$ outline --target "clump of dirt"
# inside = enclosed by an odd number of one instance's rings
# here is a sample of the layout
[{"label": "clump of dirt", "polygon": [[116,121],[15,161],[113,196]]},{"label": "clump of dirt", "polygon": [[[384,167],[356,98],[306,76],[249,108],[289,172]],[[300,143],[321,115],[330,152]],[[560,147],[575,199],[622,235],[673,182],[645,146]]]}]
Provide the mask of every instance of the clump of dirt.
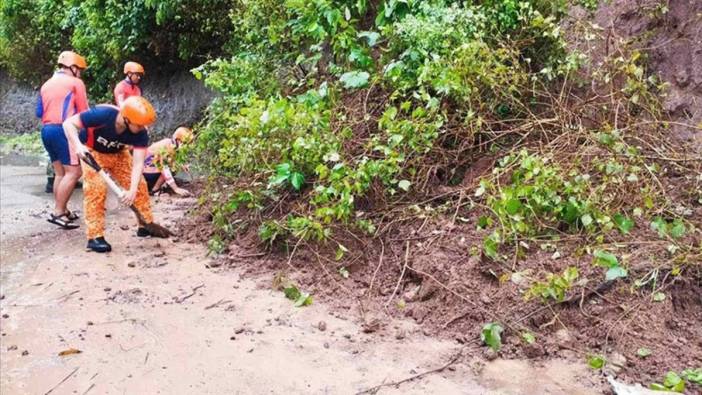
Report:
[{"label": "clump of dirt", "polygon": [[[594,14],[594,22],[604,29],[604,47],[600,47],[600,55],[605,55],[609,44],[618,40],[637,40],[648,56],[648,65],[651,71],[668,84],[663,95],[663,107],[677,123],[670,124],[671,133],[686,141],[693,142],[702,150],[702,2],[695,0],[674,0],[670,1],[650,0],[615,0],[607,2],[603,2]],[[580,9],[579,15],[582,16],[584,11]]]}]

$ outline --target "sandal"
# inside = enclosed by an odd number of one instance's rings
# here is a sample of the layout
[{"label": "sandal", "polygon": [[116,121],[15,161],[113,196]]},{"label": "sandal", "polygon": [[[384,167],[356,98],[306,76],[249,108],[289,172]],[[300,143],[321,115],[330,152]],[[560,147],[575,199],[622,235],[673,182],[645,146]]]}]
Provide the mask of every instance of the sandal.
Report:
[{"label": "sandal", "polygon": [[75,221],[79,219],[80,217],[74,212],[72,212],[67,209],[65,213],[66,218],[70,221]]},{"label": "sandal", "polygon": [[50,217],[47,221],[68,230],[73,229],[79,228],[79,225],[74,223],[69,220],[66,213],[57,216],[50,213]]}]

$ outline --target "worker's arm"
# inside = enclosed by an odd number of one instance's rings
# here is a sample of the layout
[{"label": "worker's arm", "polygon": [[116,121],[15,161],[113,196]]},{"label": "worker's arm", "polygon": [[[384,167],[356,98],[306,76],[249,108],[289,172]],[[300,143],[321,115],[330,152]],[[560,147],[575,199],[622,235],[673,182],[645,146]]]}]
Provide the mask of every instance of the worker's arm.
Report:
[{"label": "worker's arm", "polygon": [[115,102],[117,106],[121,106],[121,105],[125,99],[124,89],[123,91],[122,83],[120,81],[115,87],[114,92]]},{"label": "worker's arm", "polygon": [[167,185],[171,187],[175,193],[181,196],[185,197],[190,195],[189,191],[185,189],[178,186],[168,166],[163,165],[162,173],[166,180]]},{"label": "worker's arm", "polygon": [[135,200],[139,184],[143,179],[143,171],[146,154],[146,147],[142,148],[134,148],[132,155],[132,170],[131,175],[130,188],[124,196],[122,202],[126,205],[131,205]]},{"label": "worker's arm", "polygon": [[42,118],[43,116],[43,102],[41,94],[38,97],[36,109],[35,114],[37,118]]},{"label": "worker's arm", "polygon": [[75,114],[64,121],[63,125],[63,129],[67,139],[74,148],[78,156],[82,157],[85,153],[89,152],[87,147],[80,142],[79,135],[79,130],[82,126],[82,122],[80,118],[80,114]]}]

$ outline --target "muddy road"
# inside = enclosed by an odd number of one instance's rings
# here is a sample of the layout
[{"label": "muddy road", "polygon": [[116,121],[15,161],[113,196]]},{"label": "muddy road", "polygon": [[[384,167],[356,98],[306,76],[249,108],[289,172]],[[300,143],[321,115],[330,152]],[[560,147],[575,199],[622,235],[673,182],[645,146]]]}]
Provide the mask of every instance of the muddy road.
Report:
[{"label": "muddy road", "polygon": [[[1,186],[0,321],[0,394],[166,394],[282,393],[345,394],[355,393],[421,375],[401,384],[381,387],[377,393],[502,394],[592,394],[601,392],[600,381],[583,364],[554,360],[544,363],[497,360],[487,363],[480,358],[482,348],[466,348],[456,343],[424,336],[412,322],[399,321],[392,324],[406,329],[407,336],[399,339],[387,333],[364,334],[354,314],[331,311],[318,301],[307,307],[297,308],[278,291],[271,289],[273,274],[257,278],[242,278],[236,269],[214,269],[207,266],[210,261],[203,246],[183,243],[177,240],[137,239],[134,220],[127,208],[109,212],[107,237],[114,251],[104,255],[86,252],[84,230],[61,231],[44,220],[51,203],[50,196],[43,193],[44,168],[40,166],[4,166],[0,167]],[[174,225],[193,201],[163,197],[154,199],[156,218],[164,225]],[[77,190],[72,208],[80,207],[81,195]],[[58,355],[67,350],[80,350],[68,355]]]}]

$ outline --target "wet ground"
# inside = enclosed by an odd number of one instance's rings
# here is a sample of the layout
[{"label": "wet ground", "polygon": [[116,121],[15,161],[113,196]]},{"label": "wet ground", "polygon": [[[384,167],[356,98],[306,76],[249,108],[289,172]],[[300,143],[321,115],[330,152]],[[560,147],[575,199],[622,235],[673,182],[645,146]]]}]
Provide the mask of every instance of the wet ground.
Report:
[{"label": "wet ground", "polygon": [[[45,170],[42,166],[0,166],[1,237],[0,270],[0,394],[109,394],[277,393],[351,394],[415,377],[400,384],[378,388],[377,393],[502,394],[585,394],[602,393],[598,378],[582,364],[557,360],[538,362],[497,360],[488,362],[481,359],[482,350],[425,336],[411,322],[397,321],[392,324],[406,329],[407,336],[402,338],[364,333],[355,316],[346,316],[317,303],[299,309],[271,286],[273,275],[243,279],[237,270],[212,269],[204,247],[172,240],[136,238],[133,216],[125,209],[109,212],[107,238],[113,246],[113,252],[102,255],[85,251],[84,230],[63,231],[46,222],[45,217],[51,206],[50,195],[44,194]],[[165,197],[154,199],[156,217],[162,224],[173,226],[191,201]],[[81,194],[77,190],[71,207],[80,208]]]}]

